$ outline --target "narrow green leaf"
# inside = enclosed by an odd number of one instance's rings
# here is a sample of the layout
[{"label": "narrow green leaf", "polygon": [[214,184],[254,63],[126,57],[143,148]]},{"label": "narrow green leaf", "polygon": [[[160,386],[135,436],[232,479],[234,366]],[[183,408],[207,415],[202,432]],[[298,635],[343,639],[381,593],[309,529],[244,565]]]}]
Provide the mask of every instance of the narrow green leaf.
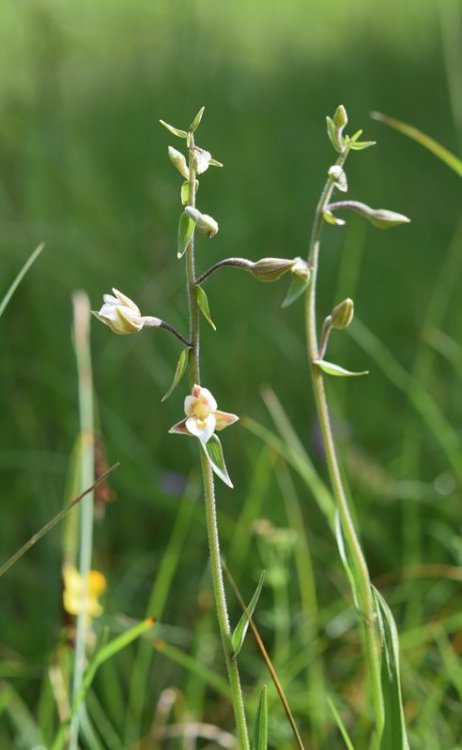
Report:
[{"label": "narrow green leaf", "polygon": [[194,118],[192,122],[189,127],[189,132],[194,133],[197,129],[200,124],[205,108],[204,106],[200,108],[200,109]]},{"label": "narrow green leaf", "polygon": [[170,396],[180,381],[184,374],[188,361],[189,347],[185,347],[181,352],[178,360],[174,376],[172,383],[166,394],[162,397],[161,402],[166,401]]},{"label": "narrow green leaf", "polygon": [[309,286],[310,279],[306,280],[301,280],[294,277],[291,281],[285,298],[282,303],[282,308],[287,308],[301,296]]},{"label": "narrow green leaf", "polygon": [[373,591],[376,607],[377,618],[382,641],[382,658],[381,679],[385,713],[385,721],[379,750],[409,750],[402,700],[399,665],[399,646],[397,629],[391,610],[383,597],[378,590],[373,587]]},{"label": "narrow green leaf", "polygon": [[207,296],[205,291],[200,285],[196,285],[196,297],[198,305],[202,313],[209,324],[210,324],[214,331],[216,331],[216,327],[211,317],[210,309]]},{"label": "narrow green leaf", "polygon": [[25,275],[34,262],[43,250],[46,244],[41,243],[32,253],[15,278],[0,303],[0,317],[1,317],[11,298]]},{"label": "narrow green leaf", "polygon": [[359,597],[361,589],[360,582],[355,575],[355,571],[348,558],[348,553],[343,534],[343,530],[339,513],[337,511],[335,515],[335,528],[334,526],[335,535],[339,552],[344,568],[349,580],[352,591],[354,602],[357,609],[359,610]]},{"label": "narrow green leaf", "polygon": [[169,131],[177,137],[186,139],[188,135],[189,134],[185,131],[177,128],[162,120],[158,121]]},{"label": "narrow green leaf", "polygon": [[462,177],[462,159],[459,158],[438,142],[415,127],[393,118],[379,112],[372,112],[371,117],[376,120],[382,122],[412,139],[432,153],[461,177]]},{"label": "narrow green leaf", "polygon": [[249,624],[249,617],[252,617],[261,592],[265,576],[265,571],[262,571],[256,590],[250,602],[247,607],[247,611],[243,613],[232,635],[232,645],[234,657],[237,656],[241,649],[245,639]]},{"label": "narrow green leaf", "polygon": [[312,363],[317,365],[321,370],[327,374],[334,376],[341,377],[355,377],[369,374],[369,371],[352,372],[341,367],[333,363],[328,362],[324,360],[317,360]]},{"label": "narrow green leaf", "polygon": [[256,717],[254,736],[253,750],[267,750],[268,746],[268,716],[267,693],[267,689],[266,685],[263,685],[260,695],[259,704]]},{"label": "narrow green leaf", "polygon": [[183,212],[180,217],[178,228],[178,240],[177,257],[181,258],[186,250],[194,233],[195,223],[187,214]]},{"label": "narrow green leaf", "polygon": [[354,746],[349,736],[345,726],[342,719],[333,702],[329,696],[327,696],[327,702],[339,730],[344,740],[347,750],[355,750]]},{"label": "narrow green leaf", "polygon": [[234,488],[227,470],[220,440],[214,433],[206,443],[201,443],[201,445],[213,471],[225,484],[231,488]]}]

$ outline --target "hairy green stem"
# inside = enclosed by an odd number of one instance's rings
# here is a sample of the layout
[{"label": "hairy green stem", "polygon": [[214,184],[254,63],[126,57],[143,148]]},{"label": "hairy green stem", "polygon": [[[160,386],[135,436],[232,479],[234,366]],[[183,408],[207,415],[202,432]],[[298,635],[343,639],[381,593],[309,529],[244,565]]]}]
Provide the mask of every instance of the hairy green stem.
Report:
[{"label": "hairy green stem", "polygon": [[[311,237],[308,261],[312,271],[311,283],[307,293],[306,304],[306,321],[308,354],[312,369],[312,380],[315,399],[322,435],[329,475],[335,498],[343,532],[351,559],[356,571],[358,582],[359,605],[363,616],[363,626],[365,647],[369,668],[372,698],[376,724],[376,739],[380,738],[384,723],[384,711],[380,672],[381,658],[376,628],[374,603],[368,568],[353,521],[339,466],[332,430],[322,371],[314,362],[320,358],[316,321],[316,293],[320,243],[324,220],[323,214],[327,207],[334,188],[335,177],[329,175],[318,203]],[[337,165],[342,167],[349,153],[347,148],[338,158]]]},{"label": "hairy green stem", "polygon": [[[218,622],[228,675],[239,743],[240,750],[250,750],[250,746],[237,661],[233,656],[229,618],[223,579],[219,537],[217,521],[213,473],[209,462],[201,446],[200,450],[205,498],[206,520],[213,589]],[[191,353],[189,358],[190,378],[190,385],[200,384],[200,341],[199,308],[196,296],[195,279],[194,234],[186,250],[186,274],[189,304]],[[189,158],[189,206],[195,207],[196,189],[196,177],[193,158],[194,146],[193,133],[188,134]]]}]

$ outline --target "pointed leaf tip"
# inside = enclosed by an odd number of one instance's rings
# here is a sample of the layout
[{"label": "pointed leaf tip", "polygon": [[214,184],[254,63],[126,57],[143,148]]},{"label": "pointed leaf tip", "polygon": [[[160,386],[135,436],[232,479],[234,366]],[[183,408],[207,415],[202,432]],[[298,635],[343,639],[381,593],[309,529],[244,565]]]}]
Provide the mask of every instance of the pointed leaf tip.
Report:
[{"label": "pointed leaf tip", "polygon": [[247,608],[241,617],[232,635],[232,640],[233,656],[235,657],[239,654],[245,639],[249,624],[249,620],[253,615],[256,606],[263,586],[265,575],[265,571],[262,571],[256,590]]},{"label": "pointed leaf tip", "polygon": [[179,260],[184,254],[190,242],[194,232],[195,223],[184,211],[180,216],[178,228],[178,237],[177,256]]},{"label": "pointed leaf tip", "polygon": [[196,297],[198,305],[203,315],[214,331],[216,331],[216,327],[211,316],[211,314],[207,295],[204,289],[200,285],[196,285]]},{"label": "pointed leaf tip", "polygon": [[170,387],[161,400],[162,403],[167,400],[173,392],[176,387],[181,380],[185,372],[188,360],[188,355],[190,350],[188,346],[182,350],[182,351],[178,360],[172,383]]},{"label": "pointed leaf tip", "polygon": [[369,371],[353,372],[345,369],[340,366],[330,362],[323,360],[316,360],[312,363],[318,367],[325,373],[333,376],[342,377],[353,377],[365,375],[369,374]]}]

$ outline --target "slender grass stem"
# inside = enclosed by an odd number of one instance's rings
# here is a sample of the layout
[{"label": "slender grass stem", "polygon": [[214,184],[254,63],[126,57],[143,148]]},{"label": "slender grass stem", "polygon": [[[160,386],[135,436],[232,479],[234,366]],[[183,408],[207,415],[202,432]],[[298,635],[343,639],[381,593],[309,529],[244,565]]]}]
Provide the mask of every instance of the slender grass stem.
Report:
[{"label": "slender grass stem", "polygon": [[[80,479],[81,487],[86,487],[94,483],[94,436],[93,413],[93,392],[89,332],[90,308],[87,296],[81,292],[74,294],[74,325],[75,347],[77,362],[81,444],[81,456]],[[79,571],[83,581],[82,604],[77,620],[72,693],[73,701],[81,691],[85,668],[85,649],[88,621],[86,602],[88,595],[88,576],[91,566],[93,534],[93,491],[85,497],[80,506],[79,548]],[[77,750],[81,715],[80,707],[73,714],[70,727],[69,750]]]},{"label": "slender grass stem", "polygon": [[[246,721],[242,691],[237,663],[233,656],[231,640],[231,632],[225,591],[224,587],[216,509],[213,472],[202,448],[200,448],[206,513],[206,520],[213,588],[218,622],[230,686],[240,750],[250,750],[250,745]],[[200,339],[199,308],[196,296],[194,245],[194,233],[186,251],[186,279],[188,292],[190,323],[190,337],[191,348],[189,362],[190,385],[200,384]],[[196,197],[196,171],[194,165],[194,136],[190,132],[188,136],[189,158],[189,206],[195,207]]]},{"label": "slender grass stem", "polygon": [[[353,521],[341,474],[333,436],[322,371],[314,363],[320,356],[316,320],[316,298],[320,243],[324,220],[323,215],[329,202],[334,188],[335,178],[329,175],[321,195],[316,211],[310,244],[308,261],[312,272],[311,282],[306,299],[306,322],[308,355],[312,366],[312,380],[316,406],[321,429],[329,475],[335,498],[342,528],[355,571],[358,584],[358,601],[362,612],[365,649],[369,668],[372,698],[376,725],[376,739],[380,738],[384,723],[384,711],[380,673],[380,653],[375,621],[375,610],[368,568]],[[342,167],[348,155],[348,148],[338,158],[337,165]]]}]

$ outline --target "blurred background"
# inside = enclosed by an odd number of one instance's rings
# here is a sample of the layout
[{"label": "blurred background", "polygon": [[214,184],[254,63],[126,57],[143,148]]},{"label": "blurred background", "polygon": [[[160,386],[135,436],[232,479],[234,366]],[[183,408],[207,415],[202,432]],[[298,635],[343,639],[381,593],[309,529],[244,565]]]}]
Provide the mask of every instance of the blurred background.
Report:
[{"label": "blurred background", "polygon": [[[342,102],[348,110],[351,133],[360,127],[378,146],[349,157],[349,198],[408,214],[413,224],[383,233],[351,216],[345,228],[325,228],[319,298],[326,315],[344,296],[354,296],[358,325],[351,334],[333,336],[331,359],[353,369],[372,371],[368,378],[330,383],[335,422],[372,576],[388,580],[387,594],[402,628],[461,607],[456,584],[445,579],[419,581],[421,597],[417,612],[410,611],[387,578],[411,565],[435,563],[455,566],[461,564],[461,490],[455,467],[461,429],[462,307],[460,183],[457,176],[421,147],[369,117],[375,109],[418,126],[459,155],[462,136],[461,5],[457,0],[388,0],[387,4],[358,0],[263,0],[217,3],[210,0],[80,0],[2,0],[0,12],[0,282],[4,292],[34,247],[44,240],[47,247],[17,291],[0,323],[0,396],[1,558],[5,558],[62,507],[78,421],[76,365],[71,336],[73,291],[84,288],[96,310],[113,285],[137,301],[143,313],[162,317],[186,333],[187,317],[183,264],[175,259],[180,179],[168,161],[167,146],[183,146],[158,124],[159,117],[184,129],[202,104],[207,108],[196,140],[224,164],[224,170],[210,170],[201,179],[199,207],[219,220],[220,232],[213,240],[198,239],[197,264],[200,271],[223,257],[305,256],[313,211],[334,154],[325,133],[325,118]],[[165,404],[159,402],[170,384],[179,353],[177,342],[161,330],[120,338],[96,322],[92,327],[92,351],[98,418],[108,461],[122,464],[109,481],[115,498],[96,530],[95,563],[109,578],[106,613],[141,618],[177,514],[185,482],[198,480],[195,444],[166,432],[182,416],[186,379]],[[222,408],[274,428],[261,396],[262,385],[273,388],[320,473],[325,476],[305,355],[303,303],[281,310],[287,282],[265,285],[234,269],[224,269],[206,284],[217,333],[203,324],[202,377]],[[1,649],[30,705],[61,626],[61,532],[58,526],[2,579]],[[225,433],[222,441],[235,490],[218,487],[224,554],[236,547],[235,522],[253,492],[260,492],[256,512],[276,526],[288,526],[280,489],[267,468],[254,488],[255,468],[271,461],[262,440],[240,425]],[[208,590],[207,547],[199,497],[163,620],[185,631],[197,627],[204,604],[198,593]],[[294,476],[305,520],[321,604],[328,605],[345,587],[334,539],[307,488]],[[431,362],[417,392],[429,395],[451,427],[452,464],[439,436],[406,393],[407,377],[424,349]],[[264,562],[247,523],[249,552],[237,574],[246,597],[251,594]],[[427,317],[437,281],[442,268],[447,270],[432,318]],[[371,348],[364,325],[381,341],[388,353]],[[165,684],[181,682],[181,674],[166,666]],[[261,627],[271,643],[271,621]]]}]

